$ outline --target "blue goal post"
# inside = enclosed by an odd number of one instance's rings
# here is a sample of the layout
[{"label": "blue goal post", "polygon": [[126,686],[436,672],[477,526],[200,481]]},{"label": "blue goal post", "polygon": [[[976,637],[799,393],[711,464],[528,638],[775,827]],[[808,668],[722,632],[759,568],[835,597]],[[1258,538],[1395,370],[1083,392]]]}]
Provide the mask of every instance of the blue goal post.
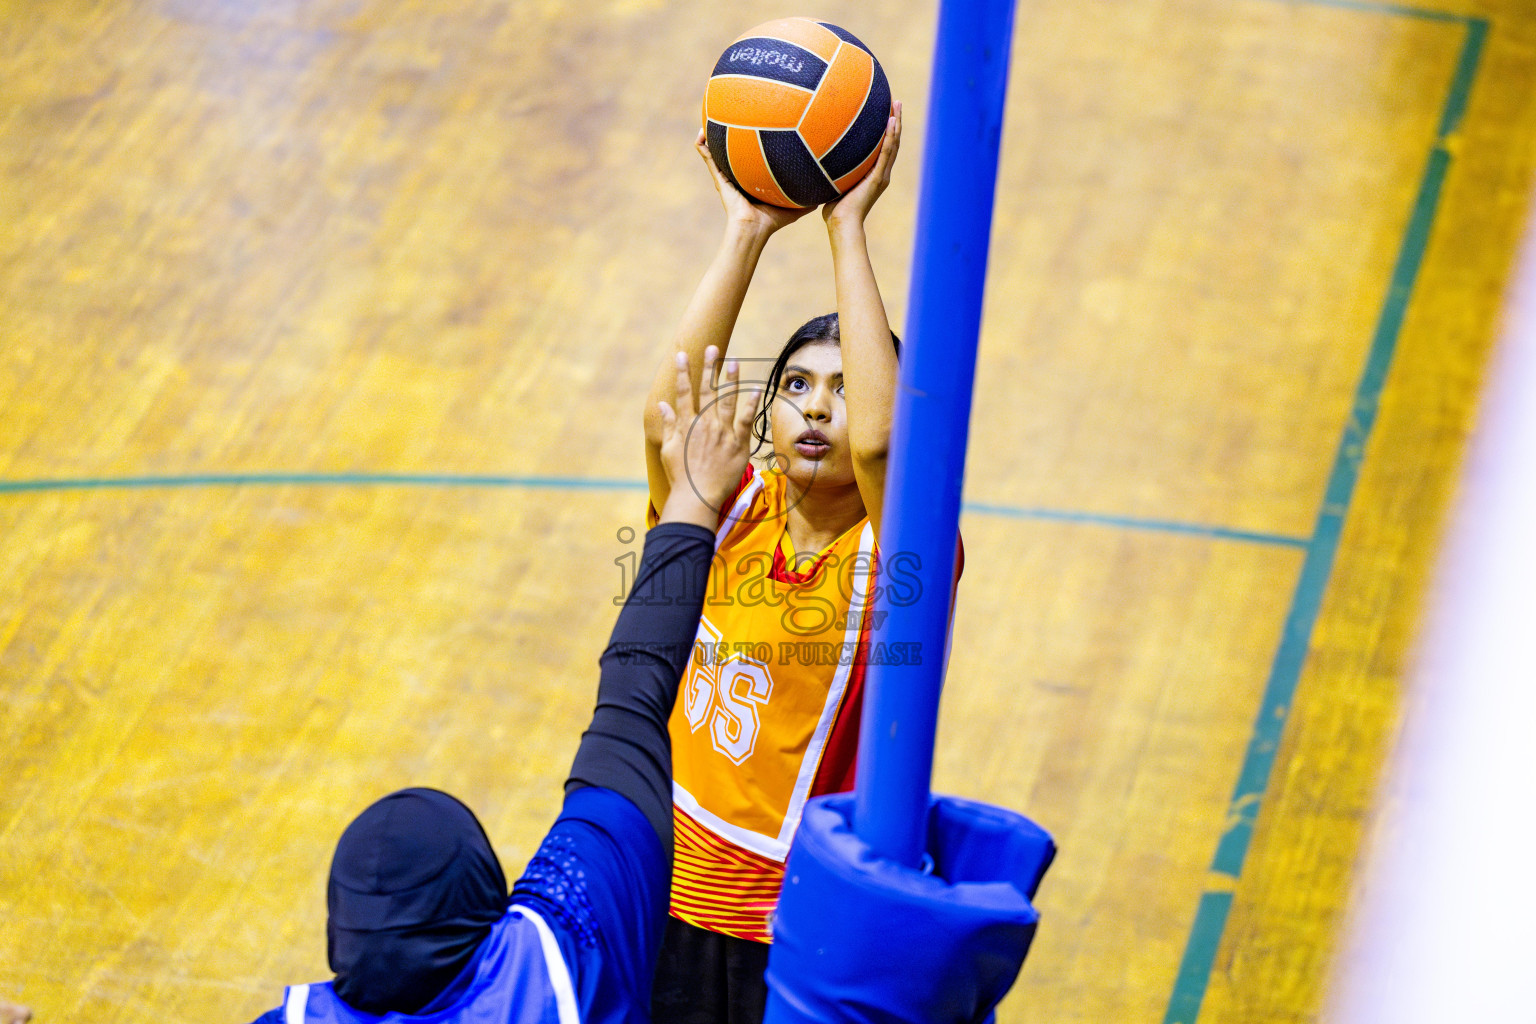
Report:
[{"label": "blue goal post", "polygon": [[915,644],[916,664],[871,663],[860,737],[853,823],[856,834],[876,852],[900,864],[917,868],[924,857],[938,706],[946,664],[960,507],[1014,19],[1014,0],[943,0],[940,7],[928,112],[904,348],[894,412],[880,548],[881,566],[888,570],[899,556],[905,574],[915,573],[921,583],[917,595],[890,592],[875,607],[887,614],[873,636],[876,642]]}]

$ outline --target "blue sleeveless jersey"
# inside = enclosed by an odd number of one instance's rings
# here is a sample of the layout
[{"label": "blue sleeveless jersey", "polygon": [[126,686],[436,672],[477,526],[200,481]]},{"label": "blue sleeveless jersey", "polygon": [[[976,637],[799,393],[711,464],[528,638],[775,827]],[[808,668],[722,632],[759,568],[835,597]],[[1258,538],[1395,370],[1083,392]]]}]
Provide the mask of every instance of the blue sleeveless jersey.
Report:
[{"label": "blue sleeveless jersey", "polygon": [[336,996],[329,982],[287,988],[283,1018],[285,1024],[378,1024],[397,1020],[441,1024],[580,1024],[571,976],[552,930],[542,917],[527,907],[515,906],[494,925],[483,946],[474,979],[456,1002],[436,1013],[419,1015],[389,1014],[378,1016],[353,1008]]}]

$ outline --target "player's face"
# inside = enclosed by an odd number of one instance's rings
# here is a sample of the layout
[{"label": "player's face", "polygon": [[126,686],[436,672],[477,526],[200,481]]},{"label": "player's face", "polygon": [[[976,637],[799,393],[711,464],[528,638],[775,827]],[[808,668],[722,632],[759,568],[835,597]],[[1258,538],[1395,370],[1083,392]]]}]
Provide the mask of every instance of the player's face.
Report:
[{"label": "player's face", "polygon": [[769,414],[776,462],[795,485],[808,489],[812,484],[841,486],[854,483],[852,457],[849,449],[840,346],[832,342],[814,342],[799,349],[789,358]]}]

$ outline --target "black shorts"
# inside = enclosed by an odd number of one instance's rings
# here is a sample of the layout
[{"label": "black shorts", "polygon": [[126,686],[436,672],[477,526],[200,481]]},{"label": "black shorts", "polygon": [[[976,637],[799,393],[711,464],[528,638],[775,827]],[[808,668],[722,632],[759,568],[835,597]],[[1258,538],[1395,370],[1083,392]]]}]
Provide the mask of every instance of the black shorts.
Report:
[{"label": "black shorts", "polygon": [[659,956],[652,994],[652,1024],[762,1024],[766,999],[765,971],[770,947],[765,944],[712,932],[669,917]]}]

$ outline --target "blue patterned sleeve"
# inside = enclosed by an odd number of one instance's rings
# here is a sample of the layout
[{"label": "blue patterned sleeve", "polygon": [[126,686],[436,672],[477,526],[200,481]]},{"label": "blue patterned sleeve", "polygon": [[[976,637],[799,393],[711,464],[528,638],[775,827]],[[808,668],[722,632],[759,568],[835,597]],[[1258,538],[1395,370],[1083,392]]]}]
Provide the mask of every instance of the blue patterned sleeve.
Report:
[{"label": "blue patterned sleeve", "polygon": [[645,815],[630,800],[601,786],[574,789],[566,796],[562,812],[513,888],[511,902],[535,910],[552,926],[571,974],[583,1022],[648,1022],[651,983],[668,909],[670,868],[661,841]]}]

